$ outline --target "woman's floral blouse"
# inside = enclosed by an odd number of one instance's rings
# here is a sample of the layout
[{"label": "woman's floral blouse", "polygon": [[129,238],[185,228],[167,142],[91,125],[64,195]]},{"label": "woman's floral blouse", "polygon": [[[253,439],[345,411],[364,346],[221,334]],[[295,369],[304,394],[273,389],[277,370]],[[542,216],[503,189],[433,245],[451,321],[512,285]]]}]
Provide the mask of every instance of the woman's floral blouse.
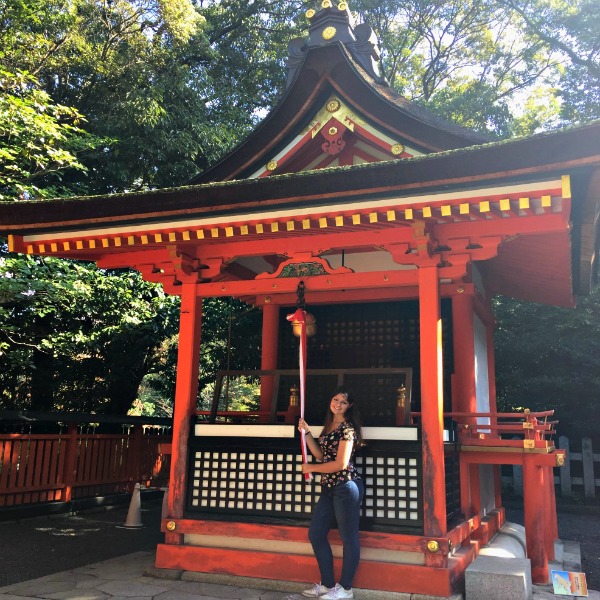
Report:
[{"label": "woman's floral blouse", "polygon": [[329,488],[342,483],[360,478],[353,461],[357,436],[355,430],[352,425],[347,422],[343,422],[333,431],[328,434],[320,436],[318,441],[323,454],[323,463],[330,462],[336,458],[340,441],[345,440],[354,444],[350,461],[346,469],[332,473],[323,473],[321,476],[321,485]]}]

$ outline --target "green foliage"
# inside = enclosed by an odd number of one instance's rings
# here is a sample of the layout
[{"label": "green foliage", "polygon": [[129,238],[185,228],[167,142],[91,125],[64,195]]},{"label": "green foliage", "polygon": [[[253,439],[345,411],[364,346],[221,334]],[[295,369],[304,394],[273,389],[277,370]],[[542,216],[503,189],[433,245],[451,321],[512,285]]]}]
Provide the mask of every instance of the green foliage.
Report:
[{"label": "green foliage", "polygon": [[[242,302],[232,299],[211,298],[203,300],[199,386],[199,407],[208,411],[212,400],[218,370],[254,370],[260,368],[261,346],[261,315],[259,311]],[[156,353],[156,357],[143,380],[140,390],[139,398],[144,406],[142,414],[160,416],[171,414],[176,382],[178,335],[173,335],[164,339]],[[243,410],[232,406],[242,404],[250,408],[254,406],[252,398],[256,391],[256,384],[249,383],[232,386],[230,410]]]},{"label": "green foliage", "polygon": [[[254,411],[260,409],[260,378],[239,377],[224,378],[221,393],[219,397],[218,406],[218,411]],[[200,406],[202,410],[210,410],[212,405],[216,385],[214,380],[207,385],[203,389],[200,396]]]},{"label": "green foliage", "polygon": [[600,286],[587,297],[581,300],[576,309],[563,309],[502,298],[495,299],[495,310],[497,325],[495,337],[498,404],[500,410],[510,410],[526,408],[533,410],[544,410],[555,408],[560,431],[577,436],[597,434],[597,406],[600,395]]},{"label": "green foliage", "polygon": [[61,196],[66,193],[61,184],[62,176],[70,170],[87,171],[78,157],[80,153],[95,146],[99,141],[79,127],[84,120],[81,114],[73,108],[53,103],[49,95],[39,88],[37,80],[30,74],[23,72],[12,73],[0,69],[0,201]]},{"label": "green foliage", "polygon": [[[257,109],[270,106],[281,90],[284,79],[283,61],[287,42],[297,31],[290,17],[302,2],[230,1],[193,3],[189,0],[57,0],[46,5],[36,2],[29,8],[18,0],[6,0],[5,28],[0,30],[0,56],[4,55],[12,68],[35,73],[54,102],[74,107],[86,117],[89,131],[106,141],[84,161],[88,170],[84,177],[72,172],[67,183],[79,192],[86,189],[96,193],[170,186],[183,183],[198,171],[204,169],[244,136],[256,122]],[[58,11],[62,18],[52,18]]]},{"label": "green foliage", "polygon": [[55,259],[12,255],[0,256],[0,405],[4,408],[31,408],[41,410],[75,410],[114,414],[125,414],[136,397],[140,381],[156,360],[161,341],[177,328],[179,299],[166,296],[158,286],[144,282],[137,273],[130,271],[120,273],[106,272],[87,264]]},{"label": "green foliage", "polygon": [[560,65],[559,76],[556,82],[556,95],[562,102],[561,110],[562,124],[582,123],[600,117],[600,45],[598,41],[598,32],[600,28],[600,11],[596,0],[533,0],[526,2],[514,0],[501,0],[504,4],[520,17],[524,34],[547,49],[547,53],[553,53]]}]

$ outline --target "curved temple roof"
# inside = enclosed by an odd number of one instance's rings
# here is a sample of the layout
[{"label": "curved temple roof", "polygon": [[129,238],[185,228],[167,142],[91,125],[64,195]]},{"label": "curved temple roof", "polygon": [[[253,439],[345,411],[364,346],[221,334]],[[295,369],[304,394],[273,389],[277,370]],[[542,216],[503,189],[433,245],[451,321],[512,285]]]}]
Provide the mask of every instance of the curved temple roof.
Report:
[{"label": "curved temple roof", "polygon": [[[307,258],[319,263],[343,289],[353,286],[370,294],[385,281],[401,287],[414,285],[412,272],[426,261],[438,261],[443,282],[483,282],[487,292],[561,305],[572,305],[575,293],[586,293],[595,280],[600,194],[600,123],[508,141],[493,141],[445,122],[393,93],[377,70],[378,48],[368,26],[354,24],[344,3],[309,13],[309,38],[290,43],[288,87],[280,102],[246,140],[209,170],[184,187],[135,193],[49,201],[0,204],[0,232],[9,234],[12,250],[95,261],[102,266],[136,266],[148,279],[160,281],[174,294],[182,278],[199,284],[200,294],[254,297],[264,294],[276,274],[295,256],[297,265]],[[334,266],[341,251],[354,255],[354,273],[342,272]]]}]

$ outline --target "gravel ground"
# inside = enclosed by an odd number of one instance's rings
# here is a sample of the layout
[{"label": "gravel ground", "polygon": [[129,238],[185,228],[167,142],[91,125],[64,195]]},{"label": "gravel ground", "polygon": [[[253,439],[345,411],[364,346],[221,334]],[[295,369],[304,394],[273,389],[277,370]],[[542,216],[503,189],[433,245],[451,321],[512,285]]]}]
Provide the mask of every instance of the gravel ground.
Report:
[{"label": "gravel ground", "polygon": [[[146,500],[142,499],[142,529],[126,529],[121,527],[127,516],[128,506],[117,506],[83,511],[79,514],[68,514],[24,519],[19,521],[0,522],[0,587],[32,579],[139,551],[154,552],[156,545],[164,541],[164,536],[160,531],[161,499]],[[590,589],[600,590],[600,507],[559,507],[559,533],[562,539],[581,543],[582,565]],[[507,507],[508,521],[523,524],[523,515],[521,507]]]}]

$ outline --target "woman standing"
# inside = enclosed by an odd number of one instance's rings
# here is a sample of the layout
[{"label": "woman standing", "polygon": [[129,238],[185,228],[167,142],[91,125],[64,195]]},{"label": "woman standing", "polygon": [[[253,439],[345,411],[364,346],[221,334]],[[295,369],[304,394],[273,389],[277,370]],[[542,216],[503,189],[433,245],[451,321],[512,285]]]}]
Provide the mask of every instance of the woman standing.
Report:
[{"label": "woman standing", "polygon": [[[303,473],[320,473],[322,490],[314,510],[309,530],[309,538],[320,570],[321,582],[302,592],[304,597],[318,597],[324,600],[353,599],[352,583],[360,558],[359,531],[360,509],[364,488],[353,462],[355,450],[362,444],[360,425],[354,416],[354,404],[346,388],[337,388],[331,400],[322,432],[317,441],[312,435],[305,421],[301,418],[297,429],[305,431],[308,448],[318,462],[303,465]],[[339,583],[335,583],[332,551],[328,539],[328,533],[332,526],[334,515],[343,544],[343,564]]]}]

